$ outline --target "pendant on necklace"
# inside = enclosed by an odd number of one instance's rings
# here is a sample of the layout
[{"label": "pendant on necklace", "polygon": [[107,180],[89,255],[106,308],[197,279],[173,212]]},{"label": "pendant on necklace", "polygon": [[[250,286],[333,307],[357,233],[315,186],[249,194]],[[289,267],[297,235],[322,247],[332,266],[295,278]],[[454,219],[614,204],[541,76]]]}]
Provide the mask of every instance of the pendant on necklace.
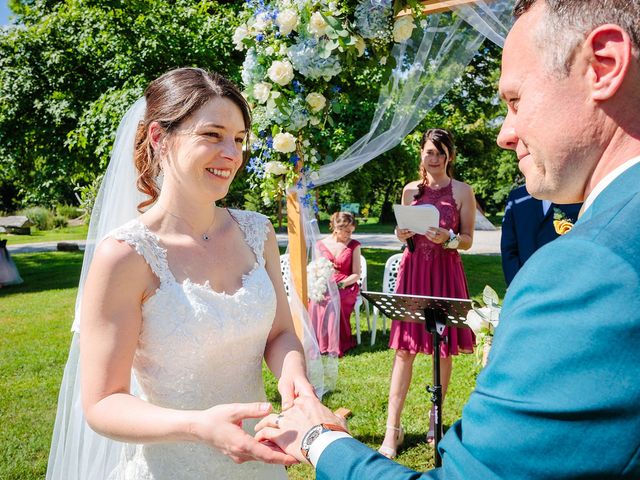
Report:
[{"label": "pendant on necklace", "polygon": [[208,237],[207,233],[205,233],[202,235],[202,239],[205,241],[208,241],[209,239],[209,235]]}]

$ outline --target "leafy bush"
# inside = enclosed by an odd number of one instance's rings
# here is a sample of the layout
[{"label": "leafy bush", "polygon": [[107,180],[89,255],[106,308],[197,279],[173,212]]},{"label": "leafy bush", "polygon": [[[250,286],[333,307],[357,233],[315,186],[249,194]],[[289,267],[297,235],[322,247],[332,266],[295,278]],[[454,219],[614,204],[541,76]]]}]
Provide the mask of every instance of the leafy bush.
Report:
[{"label": "leafy bush", "polygon": [[62,228],[67,226],[68,222],[67,218],[63,216],[59,215],[57,215],[53,217],[53,227],[57,229],[58,228]]},{"label": "leafy bush", "polygon": [[71,205],[61,204],[56,205],[56,212],[57,216],[63,217],[66,219],[73,219],[79,217],[83,212],[81,209],[75,206]]},{"label": "leafy bush", "polygon": [[22,215],[27,217],[35,226],[37,229],[42,231],[51,229],[53,225],[54,219],[53,213],[49,210],[43,207],[31,207],[26,209],[25,209],[18,212],[18,215]]}]

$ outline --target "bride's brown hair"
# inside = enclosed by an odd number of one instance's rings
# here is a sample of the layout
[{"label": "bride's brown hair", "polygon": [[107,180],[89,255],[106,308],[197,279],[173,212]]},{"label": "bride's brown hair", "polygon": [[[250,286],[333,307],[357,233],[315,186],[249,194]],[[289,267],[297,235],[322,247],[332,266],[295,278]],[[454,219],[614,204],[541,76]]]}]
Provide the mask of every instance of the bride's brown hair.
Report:
[{"label": "bride's brown hair", "polygon": [[[160,160],[150,141],[148,133],[150,124],[156,122],[169,134],[173,131],[186,119],[210,100],[217,97],[227,98],[237,105],[242,113],[246,130],[250,131],[251,117],[249,105],[236,86],[222,75],[197,68],[180,68],[169,71],[150,83],[145,91],[146,109],[144,118],[138,125],[135,142],[134,162],[138,173],[137,189],[151,197],[137,205],[140,212],[155,202],[159,194],[159,189],[156,180],[160,172]],[[246,148],[242,159],[246,162],[250,152]]]}]

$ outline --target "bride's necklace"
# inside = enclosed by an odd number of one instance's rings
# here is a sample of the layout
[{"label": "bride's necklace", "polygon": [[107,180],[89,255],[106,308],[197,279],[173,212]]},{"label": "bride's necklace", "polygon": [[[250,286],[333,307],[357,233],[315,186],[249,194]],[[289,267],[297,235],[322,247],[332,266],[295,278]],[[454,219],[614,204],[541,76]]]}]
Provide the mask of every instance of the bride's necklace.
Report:
[{"label": "bride's necklace", "polygon": [[[171,212],[161,205],[157,204],[162,210],[171,216],[180,220],[184,222],[189,225],[192,230],[195,230],[191,224],[185,219]],[[201,235],[202,241],[206,241],[210,240],[209,233],[215,221],[216,216],[214,215],[212,220],[209,226],[205,232]]]}]

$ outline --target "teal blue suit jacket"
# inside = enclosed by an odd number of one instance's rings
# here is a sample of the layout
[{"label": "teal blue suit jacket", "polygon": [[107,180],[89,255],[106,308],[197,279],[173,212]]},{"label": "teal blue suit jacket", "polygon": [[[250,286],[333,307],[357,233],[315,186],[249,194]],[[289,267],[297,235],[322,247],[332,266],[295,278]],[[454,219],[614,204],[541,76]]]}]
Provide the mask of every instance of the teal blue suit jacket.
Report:
[{"label": "teal blue suit jacket", "polygon": [[317,479],[465,479],[640,479],[640,163],[619,177],[602,192],[568,234],[541,248],[529,259],[508,290],[487,366],[478,377],[476,387],[463,411],[462,420],[453,425],[440,444],[444,467],[421,475],[388,460],[352,439],[337,440],[324,451],[317,466]]}]

